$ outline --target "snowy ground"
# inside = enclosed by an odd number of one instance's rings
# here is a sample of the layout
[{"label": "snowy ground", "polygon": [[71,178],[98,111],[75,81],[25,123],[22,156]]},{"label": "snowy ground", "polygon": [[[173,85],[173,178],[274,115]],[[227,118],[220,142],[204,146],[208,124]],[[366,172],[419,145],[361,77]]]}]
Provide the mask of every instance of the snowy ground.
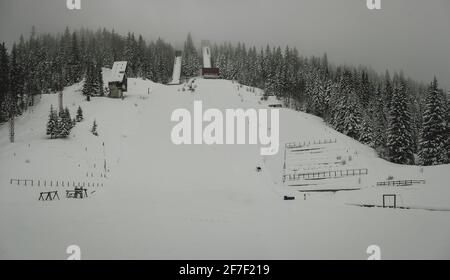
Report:
[{"label": "snowy ground", "polygon": [[[137,79],[128,79],[129,91],[124,99],[94,98],[87,103],[81,95],[81,84],[64,89],[64,102],[74,116],[78,105],[82,105],[85,119],[74,128],[70,139],[48,140],[44,133],[50,105],[57,106],[57,95],[45,95],[37,106],[16,121],[16,143],[9,144],[7,125],[0,126],[0,259],[66,259],[66,247],[72,244],[80,246],[83,259],[219,259],[223,258],[238,259],[367,259],[366,248],[373,244],[380,246],[383,259],[412,258],[450,258],[450,210],[450,165],[425,168],[395,165],[379,159],[371,149],[329,128],[318,117],[286,109],[280,110],[280,152],[274,156],[260,156],[260,147],[253,145],[173,145],[169,135],[174,124],[169,119],[175,108],[192,108],[194,100],[203,100],[203,108],[266,108],[272,101],[260,102],[259,89],[254,93],[229,81],[199,79],[194,82],[195,92],[183,91],[183,85],[166,86]],[[19,186],[10,183],[10,179],[24,179],[94,183],[95,187],[89,187],[89,198],[81,200],[66,199],[64,193],[67,187]],[[282,182],[282,173],[302,173],[367,167],[369,175],[332,179]],[[382,205],[382,194],[398,194],[398,205],[415,209],[391,209],[358,207],[353,204]],[[376,187],[376,182],[385,181],[389,178],[426,180],[426,184],[403,187]],[[286,171],[283,167],[285,155],[284,144],[290,142],[312,142],[325,139],[337,141],[329,144],[309,144],[308,151],[286,149]],[[60,190],[61,201],[38,202],[39,192]],[[320,193],[312,191],[331,188],[359,190]],[[89,132],[94,118],[98,124],[99,138]],[[296,196],[296,200],[284,202],[283,195]],[[262,173],[255,172],[256,165],[262,166]],[[291,182],[303,186],[288,186]]]}]

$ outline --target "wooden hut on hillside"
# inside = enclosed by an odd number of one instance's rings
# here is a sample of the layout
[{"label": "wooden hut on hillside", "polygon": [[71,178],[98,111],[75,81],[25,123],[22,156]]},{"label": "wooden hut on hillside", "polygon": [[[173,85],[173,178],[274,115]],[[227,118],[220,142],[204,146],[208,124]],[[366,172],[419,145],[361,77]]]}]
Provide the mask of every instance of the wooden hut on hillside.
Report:
[{"label": "wooden hut on hillside", "polygon": [[108,83],[109,91],[110,91],[109,96],[109,97],[114,98],[123,98],[123,93],[127,91],[127,78],[126,73],[127,65],[127,61],[116,61],[118,62],[114,62],[112,70],[110,79]]}]

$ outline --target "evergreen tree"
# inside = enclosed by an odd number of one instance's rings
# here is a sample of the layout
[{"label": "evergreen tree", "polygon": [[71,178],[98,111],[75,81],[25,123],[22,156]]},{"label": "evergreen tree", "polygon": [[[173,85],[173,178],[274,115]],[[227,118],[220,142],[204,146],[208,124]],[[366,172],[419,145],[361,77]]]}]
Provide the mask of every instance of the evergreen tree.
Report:
[{"label": "evergreen tree", "polygon": [[97,124],[95,119],[94,121],[91,129],[91,133],[96,136],[98,136],[97,128]]},{"label": "evergreen tree", "polygon": [[446,113],[443,92],[438,87],[437,79],[435,78],[428,90],[425,103],[425,111],[423,115],[423,122],[420,145],[420,150],[419,155],[421,164],[426,166],[431,165],[443,164],[448,161],[447,157],[446,144],[447,139],[446,130]]},{"label": "evergreen tree", "polygon": [[91,75],[93,75],[93,95],[98,96],[104,96],[103,80],[102,73],[102,68],[100,63],[97,63],[96,67],[94,69],[95,72]]},{"label": "evergreen tree", "polygon": [[97,75],[95,75],[95,67],[93,62],[89,61],[88,63],[87,70],[84,81],[84,83],[82,91],[83,95],[86,95],[89,100],[91,95],[95,94],[95,90]]},{"label": "evergreen tree", "polygon": [[64,33],[61,39],[61,56],[62,72],[63,82],[62,86],[65,86],[72,83],[73,77],[71,63],[73,62],[72,47],[72,35],[70,31],[69,27],[66,26]]},{"label": "evergreen tree", "polygon": [[58,137],[63,138],[65,138],[69,136],[72,128],[73,127],[69,109],[67,107],[61,112],[60,113],[60,117],[58,121],[59,127],[59,132]]},{"label": "evergreen tree", "polygon": [[334,93],[330,103],[334,105],[331,109],[332,119],[332,125],[339,131],[355,139],[359,139],[361,126],[362,117],[361,110],[357,95],[353,87],[352,74],[350,71],[346,70],[341,77],[338,91]]},{"label": "evergreen tree", "polygon": [[81,79],[82,73],[81,58],[79,45],[77,36],[76,32],[73,32],[71,40],[71,46],[70,53],[67,55],[71,58],[70,59],[68,67],[68,80],[69,84],[78,83]]},{"label": "evergreen tree", "polygon": [[380,153],[383,152],[386,146],[386,131],[388,122],[386,116],[384,112],[385,106],[383,98],[382,93],[381,85],[379,85],[375,93],[375,98],[373,106],[373,110],[374,118],[373,116],[374,124],[373,134],[374,140],[374,145]]},{"label": "evergreen tree", "polygon": [[407,102],[407,93],[404,81],[399,81],[400,85],[395,86],[391,102],[390,111],[387,142],[388,154],[390,161],[401,164],[414,164],[414,159],[412,145],[413,142],[411,134],[411,119]]},{"label": "evergreen tree", "polygon": [[189,33],[185,42],[184,47],[182,65],[182,76],[186,77],[190,77],[197,76],[199,72],[200,68],[200,63],[197,51],[194,44],[190,33]]},{"label": "evergreen tree", "polygon": [[128,63],[127,68],[127,73],[129,77],[135,77],[137,74],[138,59],[137,54],[137,44],[134,33],[129,32],[127,36],[124,53],[125,57],[125,59]]},{"label": "evergreen tree", "polygon": [[139,36],[136,48],[136,58],[137,56],[136,75],[138,77],[145,77],[145,75],[144,70],[146,61],[145,58],[146,58],[145,54],[146,48],[146,44],[141,34]]},{"label": "evergreen tree", "polygon": [[8,55],[7,50],[3,42],[0,46],[0,123],[5,121],[8,119],[8,115],[9,109],[7,103],[7,97],[9,89],[9,59]]},{"label": "evergreen tree", "polygon": [[362,119],[360,135],[359,141],[370,146],[371,147],[375,147],[374,131],[373,130],[371,121],[369,117],[370,116],[365,115]]},{"label": "evergreen tree", "polygon": [[342,130],[341,132],[355,139],[360,139],[361,119],[362,119],[361,114],[361,109],[359,103],[358,105],[357,97],[355,93],[350,93],[352,94],[348,95],[345,103],[343,107],[342,107],[344,115],[343,118]]},{"label": "evergreen tree", "polygon": [[79,122],[83,121],[84,117],[83,116],[83,112],[81,106],[79,106],[77,110],[76,119],[77,122]]},{"label": "evergreen tree", "polygon": [[364,69],[362,72],[360,84],[359,93],[360,98],[362,107],[365,108],[367,108],[372,97],[370,87],[371,89],[371,87],[368,74]]},{"label": "evergreen tree", "polygon": [[446,142],[447,156],[448,162],[446,163],[450,163],[450,91],[446,96],[446,110],[444,111],[448,112],[446,114],[446,137],[447,141]]},{"label": "evergreen tree", "polygon": [[59,134],[58,120],[58,116],[52,105],[51,105],[49,117],[49,119],[47,123],[47,130],[46,134],[52,138],[50,139],[56,138]]},{"label": "evergreen tree", "polygon": [[[8,117],[12,118],[23,111],[19,110],[24,108],[23,103],[23,96],[24,80],[22,68],[18,60],[18,53],[16,45],[13,45],[10,62],[10,66],[9,89],[7,97],[8,109]],[[20,100],[17,99],[20,97]],[[20,107],[18,106],[20,103]]]},{"label": "evergreen tree", "polygon": [[393,91],[392,83],[390,75],[388,71],[386,71],[384,81],[384,89],[383,94],[384,94],[383,98],[385,105],[384,112],[386,116],[389,116],[390,113],[391,99],[392,101]]}]

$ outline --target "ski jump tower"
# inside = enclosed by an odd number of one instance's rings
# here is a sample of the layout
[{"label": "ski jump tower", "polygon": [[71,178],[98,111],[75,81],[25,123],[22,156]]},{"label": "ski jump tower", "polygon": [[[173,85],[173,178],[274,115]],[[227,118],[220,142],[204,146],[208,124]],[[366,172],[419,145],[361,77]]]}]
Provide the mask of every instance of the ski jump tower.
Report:
[{"label": "ski jump tower", "polygon": [[181,51],[176,51],[175,56],[173,72],[172,81],[168,84],[180,84],[181,69],[182,55]]},{"label": "ski jump tower", "polygon": [[209,42],[207,41],[202,41],[202,45],[203,63],[203,68],[211,68],[211,55],[210,51]]},{"label": "ski jump tower", "polygon": [[202,45],[203,63],[203,67],[201,73],[203,78],[216,79],[219,77],[219,69],[215,67],[212,67],[211,58],[211,53],[208,41],[202,41]]}]

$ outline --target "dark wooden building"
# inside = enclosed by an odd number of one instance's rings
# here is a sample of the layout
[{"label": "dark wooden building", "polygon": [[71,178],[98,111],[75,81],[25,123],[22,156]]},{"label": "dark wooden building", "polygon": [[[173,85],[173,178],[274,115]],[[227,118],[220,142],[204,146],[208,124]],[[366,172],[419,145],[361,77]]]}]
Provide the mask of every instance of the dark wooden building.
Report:
[{"label": "dark wooden building", "polygon": [[114,62],[113,67],[111,72],[111,76],[108,85],[110,93],[109,92],[109,97],[114,98],[123,98],[123,93],[127,91],[127,75],[126,77],[127,62],[125,61],[117,61],[119,62]]},{"label": "dark wooden building", "polygon": [[210,67],[212,68],[202,68],[201,73],[202,77],[208,79],[218,79],[220,75],[220,73],[219,68],[215,67]]}]

